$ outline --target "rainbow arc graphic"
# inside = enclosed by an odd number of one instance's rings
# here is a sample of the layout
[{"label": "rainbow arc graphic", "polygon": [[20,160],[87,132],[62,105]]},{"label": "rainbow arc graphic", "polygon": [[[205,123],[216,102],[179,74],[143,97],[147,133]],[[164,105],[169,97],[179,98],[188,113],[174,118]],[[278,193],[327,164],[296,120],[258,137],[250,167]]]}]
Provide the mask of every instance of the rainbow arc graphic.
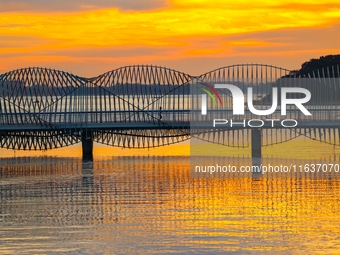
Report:
[{"label": "rainbow arc graphic", "polygon": [[[204,88],[199,88],[206,93],[206,94],[202,94],[202,102],[201,113],[202,115],[206,115],[207,113],[207,95],[213,100],[214,104],[215,105],[219,104],[217,102],[218,99],[218,101],[220,106],[223,106],[222,101],[220,96],[216,89],[212,86],[210,84],[199,82],[202,85],[206,87]],[[216,97],[217,99],[216,101]]]}]

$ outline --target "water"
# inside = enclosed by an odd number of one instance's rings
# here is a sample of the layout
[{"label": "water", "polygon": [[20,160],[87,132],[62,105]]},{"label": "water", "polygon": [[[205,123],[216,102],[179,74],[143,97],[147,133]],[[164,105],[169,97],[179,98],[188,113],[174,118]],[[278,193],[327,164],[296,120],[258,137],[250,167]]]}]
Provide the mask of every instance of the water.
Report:
[{"label": "water", "polygon": [[80,158],[47,157],[0,158],[1,173],[0,186],[1,190],[0,213],[0,254],[57,254],[61,253],[76,254],[203,254],[224,254],[231,252],[238,254],[338,254],[340,249],[339,229],[340,221],[340,178],[305,178],[226,178],[195,179],[190,177],[189,158],[184,156],[131,156],[98,158],[93,162],[82,162]]}]

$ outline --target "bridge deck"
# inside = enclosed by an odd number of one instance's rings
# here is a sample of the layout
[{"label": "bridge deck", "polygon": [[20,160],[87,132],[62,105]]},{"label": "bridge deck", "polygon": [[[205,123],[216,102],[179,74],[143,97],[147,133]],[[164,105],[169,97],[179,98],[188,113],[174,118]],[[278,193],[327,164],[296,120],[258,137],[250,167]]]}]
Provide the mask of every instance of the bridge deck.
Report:
[{"label": "bridge deck", "polygon": [[[61,130],[69,129],[74,130],[90,129],[105,130],[122,130],[165,129],[188,129],[192,128],[209,129],[213,128],[213,124],[211,121],[207,122],[191,122],[187,121],[179,122],[163,122],[152,122],[148,123],[138,122],[116,123],[85,123],[63,124],[59,123],[55,125],[52,122],[51,126],[23,125],[4,125],[0,126],[0,131],[6,132],[25,131],[38,131]],[[298,125],[294,128],[340,128],[340,120],[338,121],[298,121]],[[253,128],[246,125],[244,128],[242,124],[234,124],[232,128],[227,124],[220,124],[215,127],[221,129],[231,130],[240,129],[250,129]],[[276,121],[273,128],[271,122],[265,122],[262,129],[280,129],[284,128],[279,123],[279,121]],[[254,125],[258,125],[258,123]],[[237,121],[239,123],[241,122]]]}]

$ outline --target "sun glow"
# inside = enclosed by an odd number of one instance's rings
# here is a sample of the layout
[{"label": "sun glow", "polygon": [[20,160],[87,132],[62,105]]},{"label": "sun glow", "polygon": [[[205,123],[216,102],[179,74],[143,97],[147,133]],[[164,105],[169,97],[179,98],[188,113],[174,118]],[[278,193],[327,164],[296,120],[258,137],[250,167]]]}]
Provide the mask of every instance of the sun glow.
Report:
[{"label": "sun glow", "polygon": [[[339,23],[340,13],[340,4],[336,1],[328,1],[321,4],[316,1],[308,1],[303,3],[280,1],[243,1],[171,0],[168,5],[156,9],[138,10],[125,10],[117,7],[97,9],[73,10],[66,12],[49,10],[41,11],[28,10],[19,12],[2,12],[0,20],[0,56],[8,61],[3,61],[0,65],[0,71],[8,70],[25,65],[34,65],[41,63],[53,65],[56,61],[62,65],[66,62],[77,64],[84,64],[91,60],[100,63],[103,57],[106,61],[116,61],[133,63],[136,56],[139,62],[179,62],[185,59],[198,58],[220,58],[244,56],[244,51],[251,56],[255,54],[260,57],[259,48],[265,48],[274,55],[299,48],[303,49],[303,41],[298,45],[292,45],[290,38],[295,37],[303,38],[305,33],[304,29],[332,28]],[[321,52],[338,49],[335,43],[325,48],[320,40],[315,50]],[[290,35],[293,30],[302,30],[301,35]],[[101,71],[109,69],[101,65]],[[91,68],[83,66],[86,70]],[[132,49],[133,54],[129,53]]]}]

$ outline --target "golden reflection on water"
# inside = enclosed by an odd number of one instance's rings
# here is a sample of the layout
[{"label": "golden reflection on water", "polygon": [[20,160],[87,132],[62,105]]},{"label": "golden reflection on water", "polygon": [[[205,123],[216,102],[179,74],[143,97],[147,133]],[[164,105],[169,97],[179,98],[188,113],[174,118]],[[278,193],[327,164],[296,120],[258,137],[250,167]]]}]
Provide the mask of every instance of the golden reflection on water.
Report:
[{"label": "golden reflection on water", "polygon": [[175,156],[130,156],[109,158],[83,163],[80,158],[76,159],[64,158],[32,158],[1,159],[1,204],[0,253],[46,253],[50,252],[85,253],[137,253],[141,254],[160,253],[194,253],[222,254],[233,251],[242,254],[253,251],[255,255],[270,250],[277,254],[337,254],[340,249],[339,231],[340,217],[340,178],[227,178],[195,179],[190,175],[188,158]]},{"label": "golden reflection on water", "polygon": [[[262,158],[276,158],[299,159],[337,160],[340,160],[340,146],[335,146],[303,137],[299,137],[291,141],[270,146],[262,147]],[[155,148],[145,149],[133,149],[113,147],[95,143],[94,146],[94,157],[97,158],[117,156],[190,156],[190,141],[186,141],[181,143],[173,145]],[[37,157],[46,156],[69,157],[82,157],[81,144],[45,151],[17,151],[4,149],[0,149],[0,158],[15,157],[26,157],[30,156]],[[200,148],[197,145],[197,150],[195,151],[195,155],[201,154],[207,156],[217,156],[217,155],[240,158],[245,157],[251,157],[251,148],[244,148],[230,147],[207,143]]]}]

